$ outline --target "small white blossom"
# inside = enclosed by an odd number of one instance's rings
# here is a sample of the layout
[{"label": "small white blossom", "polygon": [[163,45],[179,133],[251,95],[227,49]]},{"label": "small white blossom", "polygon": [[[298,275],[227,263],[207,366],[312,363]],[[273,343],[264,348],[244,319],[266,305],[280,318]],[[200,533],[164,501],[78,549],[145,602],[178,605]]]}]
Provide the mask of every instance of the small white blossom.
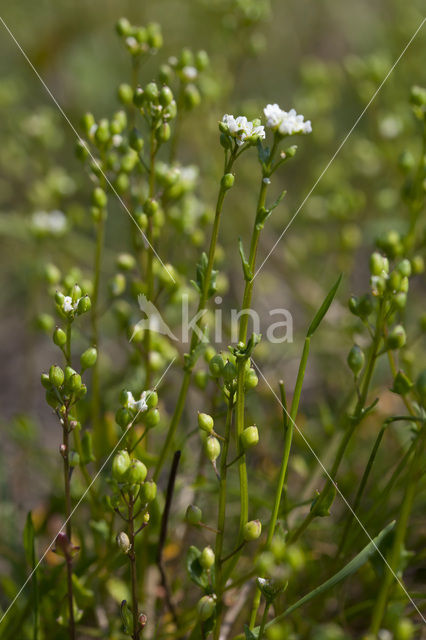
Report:
[{"label": "small white blossom", "polygon": [[225,114],[223,117],[222,122],[227,126],[229,135],[236,139],[237,144],[240,146],[246,141],[261,139],[265,138],[265,133],[263,125],[258,125],[251,121],[248,121],[245,116],[238,116],[236,119],[233,115]]},{"label": "small white blossom", "polygon": [[183,67],[182,72],[183,77],[187,80],[193,80],[197,78],[198,72],[196,68],[192,66],[187,66]]},{"label": "small white blossom", "polygon": [[119,134],[115,134],[112,138],[112,142],[114,147],[118,147],[122,144],[123,140],[123,137]]},{"label": "small white blossom", "polygon": [[74,310],[74,307],[71,296],[65,296],[64,300],[63,301],[62,308],[65,313],[68,313]]},{"label": "small white blossom", "polygon": [[32,216],[31,224],[34,230],[37,232],[45,233],[53,235],[61,235],[67,230],[67,220],[65,215],[62,211],[56,210],[50,211],[52,212],[40,211],[35,212]]},{"label": "small white blossom", "polygon": [[267,120],[265,125],[272,130],[278,130],[281,135],[292,135],[300,133],[307,134],[312,132],[311,121],[304,121],[304,116],[296,113],[295,109],[292,109],[288,112],[281,109],[278,104],[268,104],[264,109],[264,113]]},{"label": "small white blossom", "polygon": [[140,411],[140,412],[144,412],[148,410],[148,406],[146,400],[148,392],[144,391],[141,395],[140,400],[135,401],[133,394],[129,391],[127,391],[127,397],[124,406],[130,409],[136,409]]}]

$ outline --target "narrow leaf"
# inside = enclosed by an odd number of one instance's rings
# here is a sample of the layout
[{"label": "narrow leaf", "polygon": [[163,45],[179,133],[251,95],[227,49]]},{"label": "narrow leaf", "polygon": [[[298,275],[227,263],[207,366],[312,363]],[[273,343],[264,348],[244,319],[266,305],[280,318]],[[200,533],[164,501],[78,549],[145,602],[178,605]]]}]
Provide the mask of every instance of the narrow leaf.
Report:
[{"label": "narrow leaf", "polygon": [[299,600],[288,608],[281,614],[275,618],[266,625],[268,627],[280,621],[286,617],[301,606],[312,600],[319,595],[330,589],[356,572],[375,554],[377,550],[394,527],[396,521],[392,521],[358,554],[344,567],[337,573],[329,579]]},{"label": "narrow leaf", "polygon": [[311,324],[308,329],[307,337],[311,337],[318,327],[328,310],[334,298],[342,278],[342,274],[341,273],[336,282],[331,289],[327,295],[321,306],[317,312]]}]

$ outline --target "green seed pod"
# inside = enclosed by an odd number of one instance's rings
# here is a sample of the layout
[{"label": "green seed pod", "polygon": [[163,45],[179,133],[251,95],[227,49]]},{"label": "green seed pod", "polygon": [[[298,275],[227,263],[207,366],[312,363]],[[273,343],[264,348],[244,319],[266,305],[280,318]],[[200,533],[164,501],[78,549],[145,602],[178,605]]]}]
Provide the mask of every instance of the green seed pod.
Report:
[{"label": "green seed pod", "polygon": [[57,284],[60,280],[61,276],[61,272],[55,265],[51,263],[47,263],[44,267],[44,277],[47,283],[52,285]]},{"label": "green seed pod", "polygon": [[130,36],[132,33],[132,27],[128,19],[124,17],[121,17],[117,22],[115,28],[116,28],[116,32],[121,36],[126,37]]},{"label": "green seed pod", "polygon": [[120,296],[125,290],[126,286],[126,279],[123,273],[117,273],[111,279],[109,283],[109,291],[111,296],[116,297]]},{"label": "green seed pod", "polygon": [[401,274],[397,271],[392,271],[387,281],[387,287],[390,291],[394,291],[395,292],[399,290],[401,285],[402,278]]},{"label": "green seed pod", "polygon": [[348,307],[351,313],[357,316],[358,316],[358,300],[355,296],[351,296],[348,301]]},{"label": "green seed pod", "polygon": [[117,423],[123,430],[127,428],[128,425],[132,422],[133,416],[131,412],[128,408],[123,407],[119,409],[118,410],[115,415],[115,419]]},{"label": "green seed pod", "polygon": [[424,260],[422,256],[421,255],[417,255],[412,258],[411,262],[412,274],[415,275],[419,275],[423,273],[425,269]]},{"label": "green seed pod", "polygon": [[55,294],[55,301],[58,306],[62,306],[64,302],[65,298],[64,294],[62,292],[58,291],[56,291]]},{"label": "green seed pod", "polygon": [[114,457],[112,465],[112,475],[115,480],[120,483],[125,482],[127,474],[131,464],[131,460],[127,450],[120,450]]},{"label": "green seed pod", "polygon": [[169,84],[172,78],[173,72],[172,68],[167,64],[164,64],[160,66],[159,73],[159,78],[162,83]]},{"label": "green seed pod", "polygon": [[209,367],[211,375],[216,378],[221,376],[225,365],[222,356],[219,354],[217,354],[211,358],[209,362]]},{"label": "green seed pod", "polygon": [[401,310],[405,308],[407,300],[407,294],[403,292],[398,292],[394,297],[394,303],[397,309]]},{"label": "green seed pod", "polygon": [[177,113],[177,104],[175,100],[174,100],[164,109],[163,113],[163,117],[166,118],[166,117],[172,120],[176,117]]},{"label": "green seed pod", "polygon": [[401,249],[401,240],[400,235],[397,231],[393,230],[389,230],[380,237],[377,241],[377,246],[390,258],[394,258],[400,253]]},{"label": "green seed pod", "polygon": [[137,459],[132,459],[131,464],[126,475],[126,481],[132,484],[141,484],[145,481],[147,474],[147,469],[144,463]]},{"label": "green seed pod", "polygon": [[159,90],[157,85],[155,82],[151,82],[146,85],[144,92],[145,100],[149,102],[157,102],[159,97]]},{"label": "green seed pod", "polygon": [[111,136],[110,129],[109,121],[105,118],[99,122],[94,135],[95,141],[100,145],[104,145],[109,141]]},{"label": "green seed pod", "polygon": [[194,62],[196,67],[199,71],[202,71],[206,69],[209,65],[210,61],[209,62],[209,57],[206,51],[202,50],[200,50],[195,54],[195,58]]},{"label": "green seed pod", "polygon": [[371,298],[367,293],[359,299],[357,307],[358,311],[358,315],[363,318],[367,318],[372,312],[374,307]]},{"label": "green seed pod", "polygon": [[188,524],[195,526],[199,524],[201,522],[202,518],[202,512],[201,510],[198,506],[190,504],[187,508],[185,515],[185,519]]},{"label": "green seed pod", "polygon": [[143,415],[143,420],[147,428],[152,428],[158,425],[158,424],[160,420],[160,414],[158,410],[159,409],[152,409]]},{"label": "green seed pod", "polygon": [[74,468],[80,465],[80,457],[78,452],[76,451],[70,451],[68,455],[69,463],[70,467]]},{"label": "green seed pod", "polygon": [[248,542],[256,540],[260,537],[262,529],[261,521],[257,520],[247,522],[244,526],[243,531],[243,536],[244,540]]},{"label": "green seed pod", "polygon": [[235,379],[237,375],[237,369],[234,363],[229,360],[228,360],[224,366],[222,374],[225,382],[228,383],[232,382]]},{"label": "green seed pod", "polygon": [[171,134],[171,130],[170,126],[167,122],[163,122],[160,126],[156,131],[156,138],[159,143],[163,143],[167,142],[170,138]]},{"label": "green seed pod", "polygon": [[198,413],[198,427],[209,434],[211,434],[213,430],[214,426],[214,422],[213,418],[209,415],[205,413]]},{"label": "green seed pod", "polygon": [[139,153],[141,152],[144,146],[144,140],[140,132],[135,128],[133,128],[130,133],[129,136],[129,144],[132,149]]},{"label": "green seed pod", "polygon": [[53,317],[50,314],[42,313],[37,316],[36,321],[37,328],[48,333],[50,333],[53,327],[55,322]]},{"label": "green seed pod", "polygon": [[397,268],[398,272],[404,277],[410,277],[412,269],[410,261],[408,259],[404,259],[398,264]]},{"label": "green seed pod", "polygon": [[147,27],[147,37],[148,45],[153,49],[160,49],[163,44],[163,39],[160,25],[156,23],[150,23]]},{"label": "green seed pod", "polygon": [[395,376],[392,391],[397,394],[404,395],[410,391],[413,386],[413,383],[403,371],[399,370]]},{"label": "green seed pod", "polygon": [[388,335],[385,344],[387,349],[393,350],[401,348],[405,345],[406,341],[406,333],[404,327],[401,325],[396,325]]},{"label": "green seed pod", "polygon": [[53,408],[56,409],[59,403],[58,397],[57,396],[53,389],[47,389],[45,396],[47,404]]},{"label": "green seed pod", "polygon": [[117,92],[118,98],[123,105],[128,106],[132,104],[133,100],[133,89],[128,83],[123,83],[119,85]]},{"label": "green seed pod", "polygon": [[53,334],[53,341],[57,346],[61,347],[65,345],[67,340],[66,334],[61,328],[57,327],[56,328]]},{"label": "green seed pod", "polygon": [[89,311],[90,311],[91,307],[91,300],[89,296],[85,294],[78,302],[77,309],[77,313],[80,315]]},{"label": "green seed pod", "polygon": [[51,385],[49,374],[43,373],[41,375],[41,382],[42,386],[46,389],[50,389]]},{"label": "green seed pod", "polygon": [[120,532],[116,537],[116,541],[117,545],[121,551],[122,551],[126,554],[130,551],[131,547],[130,541],[128,535],[124,532]]},{"label": "green seed pod", "polygon": [[54,387],[59,388],[62,386],[65,377],[64,372],[60,367],[56,365],[52,365],[50,368],[49,373],[49,379],[51,383]]},{"label": "green seed pod", "polygon": [[118,268],[124,271],[128,271],[132,270],[135,266],[136,262],[134,257],[130,254],[126,253],[122,253],[117,256],[116,263]]},{"label": "green seed pod", "polygon": [[234,183],[235,179],[233,174],[229,173],[228,173],[224,175],[223,174],[221,181],[221,185],[223,189],[228,190],[234,185]]},{"label": "green seed pod", "polygon": [[92,113],[88,112],[88,113],[84,114],[81,121],[81,125],[85,133],[88,135],[95,124],[95,119]]},{"label": "green seed pod", "polygon": [[148,407],[148,409],[155,409],[158,405],[158,395],[156,391],[148,391],[146,397],[146,403]]},{"label": "green seed pod", "polygon": [[222,132],[220,136],[220,143],[223,148],[227,150],[231,148],[232,146],[232,142],[230,136],[228,135],[224,132]]},{"label": "green seed pod", "polygon": [[120,172],[117,176],[113,183],[114,187],[118,194],[122,194],[126,192],[129,187],[130,182],[127,174],[123,172]]},{"label": "green seed pod", "polygon": [[144,482],[141,487],[140,495],[140,499],[142,503],[149,503],[154,501],[156,497],[157,493],[157,487],[156,483],[152,481]]},{"label": "green seed pod", "polygon": [[258,430],[256,426],[250,426],[243,430],[241,437],[241,444],[244,451],[258,444],[259,438]]},{"label": "green seed pod", "polygon": [[407,293],[409,289],[409,280],[407,277],[403,277],[401,280],[399,290],[404,293]]},{"label": "green seed pod", "polygon": [[157,212],[159,208],[159,204],[158,201],[153,198],[149,198],[149,199],[145,201],[143,208],[144,213],[149,217],[153,216]]},{"label": "green seed pod", "polygon": [[382,255],[375,251],[370,258],[370,270],[371,274],[377,276],[381,276],[385,270],[386,263],[385,260],[386,260]]},{"label": "green seed pod", "polygon": [[107,203],[107,196],[104,190],[100,187],[96,187],[93,192],[92,195],[92,203],[95,207],[104,208],[106,207]]},{"label": "green seed pod", "polygon": [[397,620],[395,629],[394,630],[394,640],[413,640],[415,637],[415,627],[413,623],[410,619],[406,618],[401,619]]},{"label": "green seed pod", "polygon": [[73,368],[67,365],[65,368],[65,383],[68,383],[71,378],[76,372]]},{"label": "green seed pod", "polygon": [[204,595],[199,601],[197,605],[197,612],[200,620],[204,622],[214,615],[216,607],[216,602],[214,597],[210,595]]},{"label": "green seed pod", "polygon": [[79,392],[82,386],[82,382],[80,374],[76,373],[74,373],[67,382],[66,385],[67,391],[74,393]]},{"label": "green seed pod", "polygon": [[201,390],[205,390],[208,384],[209,378],[206,371],[200,370],[199,370],[195,372],[194,377],[194,381],[197,387]]},{"label": "green seed pod", "polygon": [[92,435],[91,431],[85,430],[82,437],[82,464],[86,465],[93,461],[95,461],[95,457],[93,453],[92,442]]},{"label": "green seed pod", "polygon": [[255,388],[258,384],[258,377],[255,370],[251,368],[249,368],[245,373],[245,388],[248,390]]},{"label": "green seed pod", "polygon": [[218,439],[214,436],[208,436],[204,444],[205,452],[209,460],[213,462],[219,457],[221,450],[220,443]]},{"label": "green seed pod", "polygon": [[[132,150],[123,156],[120,167],[121,171],[126,174],[132,172],[138,162],[138,158],[137,154]],[[129,184],[129,179],[126,175],[127,184]]]},{"label": "green seed pod", "polygon": [[214,565],[215,561],[215,554],[211,547],[207,545],[203,550],[199,559],[201,565],[204,569],[208,570]]},{"label": "green seed pod", "polygon": [[364,353],[360,347],[355,344],[351,349],[348,355],[347,360],[348,365],[352,372],[356,375],[363,369],[365,362],[365,357]]},{"label": "green seed pod", "polygon": [[183,91],[183,95],[184,103],[187,109],[192,109],[198,106],[201,102],[201,96],[199,91],[197,87],[193,84],[188,84]]},{"label": "green seed pod", "polygon": [[84,351],[80,358],[80,360],[81,366],[83,370],[92,367],[96,363],[97,357],[97,349],[94,347],[89,347],[88,349]]},{"label": "green seed pod", "polygon": [[173,93],[169,86],[163,86],[160,92],[159,101],[160,103],[163,107],[167,107],[173,100]]},{"label": "green seed pod", "polygon": [[146,98],[145,97],[145,93],[141,86],[137,86],[135,90],[133,96],[133,103],[136,107],[141,108],[143,107]]}]

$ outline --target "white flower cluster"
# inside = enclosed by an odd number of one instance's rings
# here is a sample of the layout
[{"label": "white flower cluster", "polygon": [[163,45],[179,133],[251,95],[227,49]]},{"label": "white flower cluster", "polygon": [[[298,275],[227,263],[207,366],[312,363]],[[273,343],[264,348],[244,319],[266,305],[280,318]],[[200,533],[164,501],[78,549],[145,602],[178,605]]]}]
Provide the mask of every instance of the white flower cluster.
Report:
[{"label": "white flower cluster", "polygon": [[292,109],[288,112],[284,111],[276,104],[268,104],[264,109],[264,114],[266,118],[266,127],[274,131],[278,131],[282,135],[307,134],[312,132],[311,122],[309,120],[305,122],[303,115],[298,115],[294,109]]},{"label": "white flower cluster", "polygon": [[65,297],[62,304],[62,309],[65,313],[69,313],[77,309],[78,301],[75,303],[73,303],[72,298],[71,296],[65,296]]},{"label": "white flower cluster", "polygon": [[143,391],[141,395],[140,400],[135,400],[133,394],[129,391],[127,391],[127,397],[126,401],[125,406],[130,409],[135,409],[140,412],[144,412],[148,410],[147,397],[150,392]]},{"label": "white flower cluster", "polygon": [[223,117],[222,121],[225,125],[227,129],[227,133],[236,140],[237,145],[241,146],[245,142],[256,142],[257,140],[265,138],[265,131],[263,126],[257,123],[257,121],[250,121],[244,116],[238,116],[236,119],[233,115],[225,114]]}]

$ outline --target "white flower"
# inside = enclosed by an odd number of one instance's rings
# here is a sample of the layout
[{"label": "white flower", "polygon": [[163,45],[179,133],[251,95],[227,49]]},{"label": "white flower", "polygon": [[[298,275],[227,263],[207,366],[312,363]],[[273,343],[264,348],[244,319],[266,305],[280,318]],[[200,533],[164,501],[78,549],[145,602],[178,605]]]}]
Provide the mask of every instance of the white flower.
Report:
[{"label": "white flower", "polygon": [[311,121],[304,121],[304,116],[296,113],[295,109],[292,109],[288,112],[281,109],[278,104],[268,104],[264,109],[264,113],[267,120],[265,125],[272,130],[278,130],[281,135],[292,135],[300,133],[307,134],[312,132]]},{"label": "white flower", "polygon": [[196,68],[192,66],[184,66],[182,70],[182,74],[186,80],[193,80],[197,78],[198,72]]},{"label": "white flower", "polygon": [[130,391],[127,391],[127,398],[124,404],[127,408],[132,409],[138,409],[140,413],[148,410],[148,406],[146,400],[148,392],[146,391],[142,392],[140,400],[136,401],[133,395]]},{"label": "white flower", "polygon": [[65,313],[68,313],[74,310],[74,307],[71,296],[65,296],[64,300],[63,301],[62,308]]},{"label": "white flower", "polygon": [[225,114],[223,117],[222,122],[227,126],[229,135],[234,138],[239,146],[243,144],[246,141],[261,139],[265,138],[265,133],[263,125],[258,125],[251,121],[248,121],[245,116],[238,116],[236,119],[233,115]]},{"label": "white flower", "polygon": [[37,232],[47,233],[53,235],[61,235],[67,230],[67,220],[65,215],[62,211],[54,210],[50,212],[42,211],[38,211],[33,214],[31,222],[33,229]]}]

